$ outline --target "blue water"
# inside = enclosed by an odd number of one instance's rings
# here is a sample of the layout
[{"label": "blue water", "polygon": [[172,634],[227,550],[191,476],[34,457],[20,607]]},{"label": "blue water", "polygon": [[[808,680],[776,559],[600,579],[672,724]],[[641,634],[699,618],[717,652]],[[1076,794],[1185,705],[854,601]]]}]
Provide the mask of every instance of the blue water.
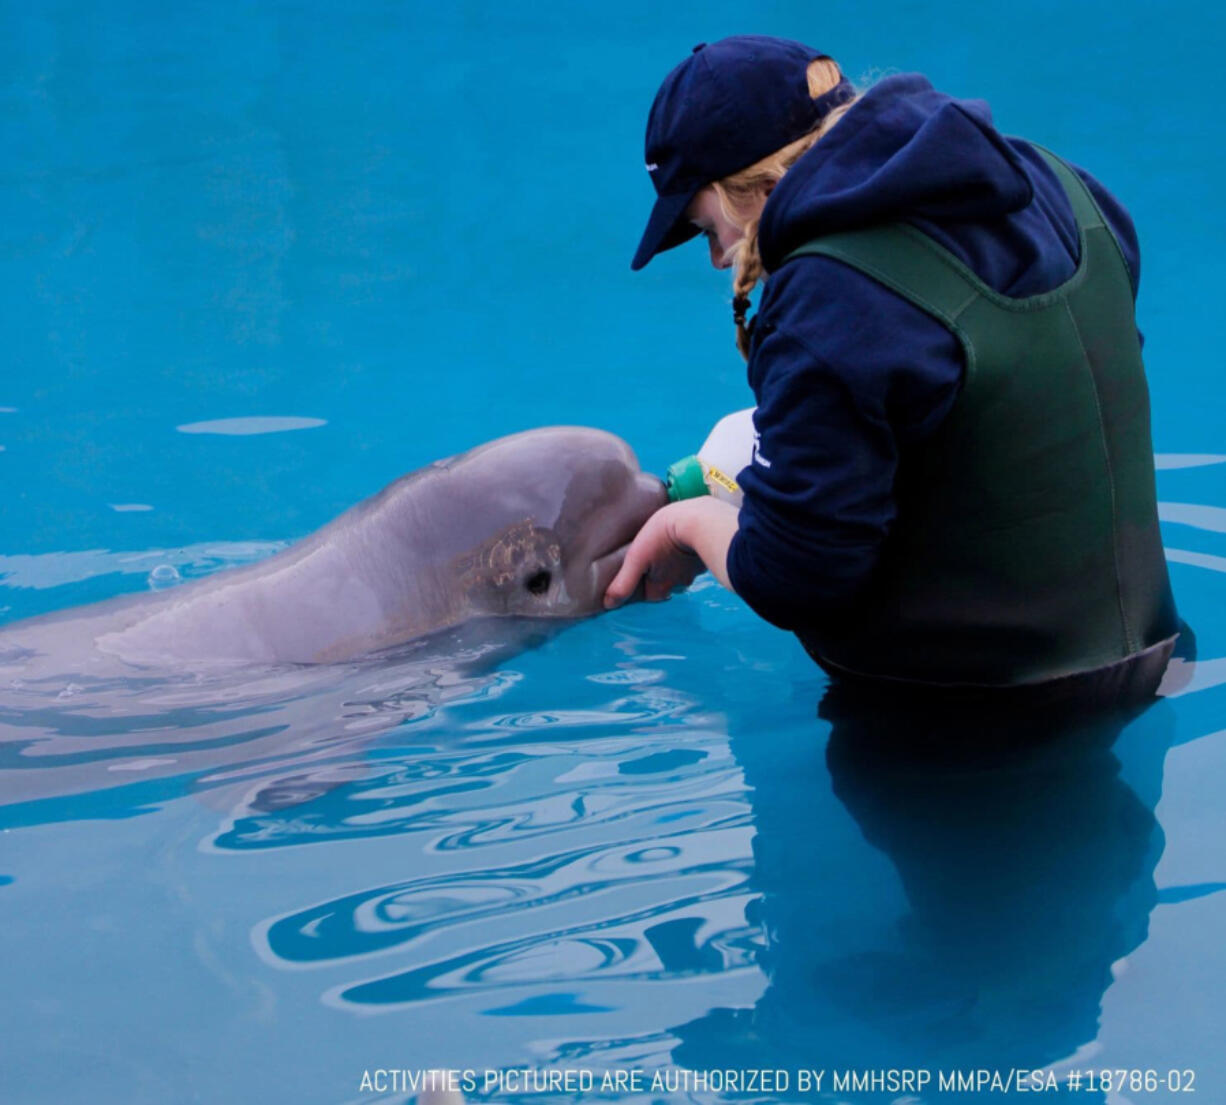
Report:
[{"label": "blue water", "polygon": [[[910,748],[888,747],[855,716],[817,717],[826,684],[792,639],[762,623],[708,579],[664,606],[633,607],[579,624],[493,666],[402,661],[268,682],[206,718],[173,687],[116,721],[76,686],[0,744],[0,1100],[7,1102],[404,1102],[411,1092],[362,1092],[363,1072],[378,1069],[789,1070],[791,1088],[742,1094],[748,1100],[900,1101],[903,1092],[830,1094],[837,1068],[1191,1070],[1197,1095],[1090,1088],[1058,1099],[1118,1103],[1226,1100],[1223,1017],[1226,839],[1226,448],[1222,447],[1221,176],[1224,16],[1205,4],[825,5],[703,5],[449,4],[0,4],[0,448],[0,617],[7,621],[188,578],[271,554],[406,471],[504,433],[555,422],[598,425],[623,435],[653,471],[692,449],[718,415],[751,401],[732,342],[726,281],[695,247],[628,271],[650,195],[640,156],[644,115],[659,78],[696,42],[750,29],[807,39],[839,56],[852,77],[919,68],[952,93],[988,98],[999,122],[1093,169],[1133,211],[1144,252],[1141,301],[1166,541],[1178,601],[1198,640],[1191,682],[1138,718],[988,756],[916,753],[934,718],[913,718]],[[604,1096],[626,1102],[731,1100],[735,1093],[624,1088]],[[913,1095],[922,1102],[1023,1097],[988,1092]],[[799,1090],[801,1068],[827,1069],[822,1095]],[[511,1091],[484,1095],[531,1102],[569,1097]]]}]

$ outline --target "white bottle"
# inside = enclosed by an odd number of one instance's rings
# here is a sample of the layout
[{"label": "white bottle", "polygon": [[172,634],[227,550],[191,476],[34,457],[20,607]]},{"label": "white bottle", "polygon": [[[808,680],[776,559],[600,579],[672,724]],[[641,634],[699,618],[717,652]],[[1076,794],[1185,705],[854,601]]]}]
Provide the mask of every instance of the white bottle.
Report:
[{"label": "white bottle", "polygon": [[755,437],[752,418],[755,408],[748,408],[725,416],[717,423],[696,455],[683,458],[669,467],[667,474],[667,485],[671,501],[709,494],[739,507],[742,500],[742,493],[735,476],[752,461]]}]

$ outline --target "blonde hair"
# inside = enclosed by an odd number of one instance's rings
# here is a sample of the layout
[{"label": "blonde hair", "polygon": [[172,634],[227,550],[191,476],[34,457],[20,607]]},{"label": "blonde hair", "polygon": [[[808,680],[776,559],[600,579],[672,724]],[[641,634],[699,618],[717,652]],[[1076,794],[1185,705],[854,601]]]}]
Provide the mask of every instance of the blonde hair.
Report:
[{"label": "blonde hair", "polygon": [[[758,243],[758,226],[763,199],[794,164],[839,121],[858,96],[832,110],[815,130],[792,142],[761,160],[711,185],[724,217],[742,232],[742,238],[730,249],[733,265],[733,307],[737,347],[747,360],[749,355],[750,326],[745,317],[750,305],[750,296],[764,273]],[[819,58],[809,64],[807,75],[810,96],[815,99],[834,88],[841,79],[841,71],[831,58]]]}]

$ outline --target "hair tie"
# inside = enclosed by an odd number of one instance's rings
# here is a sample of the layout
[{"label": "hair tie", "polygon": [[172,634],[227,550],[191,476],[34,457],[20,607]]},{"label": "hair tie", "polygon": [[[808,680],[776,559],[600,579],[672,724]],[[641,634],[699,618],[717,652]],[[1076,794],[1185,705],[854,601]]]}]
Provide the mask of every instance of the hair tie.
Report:
[{"label": "hair tie", "polygon": [[734,318],[734,322],[738,325],[744,325],[746,320],[745,317],[751,306],[751,301],[748,296],[741,294],[736,294],[733,298],[732,303]]}]

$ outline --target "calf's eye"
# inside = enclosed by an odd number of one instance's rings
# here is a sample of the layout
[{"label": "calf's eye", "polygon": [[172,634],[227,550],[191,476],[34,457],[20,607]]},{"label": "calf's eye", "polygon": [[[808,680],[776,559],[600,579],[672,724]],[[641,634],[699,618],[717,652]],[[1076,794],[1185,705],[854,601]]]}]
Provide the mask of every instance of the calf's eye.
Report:
[{"label": "calf's eye", "polygon": [[530,576],[525,582],[525,586],[526,590],[535,595],[542,595],[548,590],[551,580],[551,575],[549,571],[542,569]]}]

